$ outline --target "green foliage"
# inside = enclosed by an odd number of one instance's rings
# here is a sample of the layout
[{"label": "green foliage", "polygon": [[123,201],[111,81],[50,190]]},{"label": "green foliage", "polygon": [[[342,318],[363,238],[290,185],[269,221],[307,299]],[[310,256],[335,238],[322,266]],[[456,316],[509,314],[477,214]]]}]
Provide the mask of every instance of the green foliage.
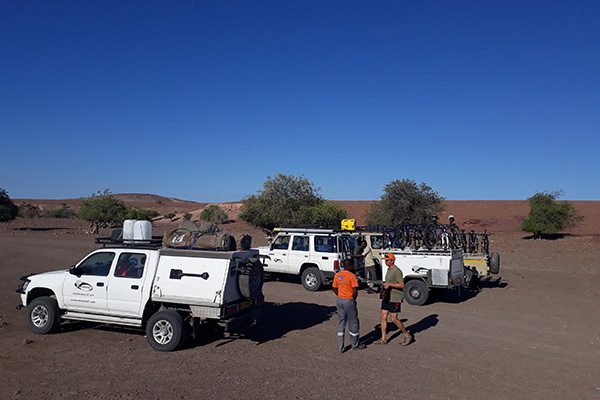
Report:
[{"label": "green foliage", "polygon": [[62,204],[61,208],[54,210],[50,210],[47,212],[47,216],[51,218],[71,218],[76,217],[76,212],[69,208],[69,207],[66,203],[62,203]]},{"label": "green foliage", "polygon": [[317,225],[329,228],[338,228],[342,219],[346,218],[346,211],[334,204],[326,201],[318,194],[320,188],[316,187],[302,176],[278,174],[275,178],[270,176],[263,184],[263,189],[255,195],[251,195],[244,198],[239,218],[248,223],[266,229],[271,230],[276,227],[292,227],[305,224]]},{"label": "green foliage", "polygon": [[193,216],[192,214],[188,212],[187,214],[186,212],[183,216],[184,219],[187,220],[191,220],[192,216]]},{"label": "green foliage", "polygon": [[89,221],[91,225],[90,228],[93,234],[97,234],[101,228],[111,227],[115,227],[123,223],[126,218],[128,207],[120,200],[113,197],[108,189],[103,192],[98,191],[89,198],[82,201],[80,210],[78,214],[78,218]]},{"label": "green foliage", "polygon": [[0,222],[5,222],[13,220],[17,217],[19,213],[19,209],[12,201],[8,195],[8,192],[4,189],[0,187]]},{"label": "green foliage", "polygon": [[220,223],[228,219],[228,215],[217,205],[210,205],[204,209],[200,215],[200,219],[210,222],[215,223]]},{"label": "green foliage", "polygon": [[391,182],[384,187],[384,192],[379,202],[373,204],[367,214],[366,219],[368,224],[392,226],[403,222],[405,217],[410,217],[412,221],[417,223],[421,221],[424,216],[428,216],[435,215],[444,210],[443,199],[436,191],[424,183],[417,185],[413,180],[405,179],[403,180],[395,180]]},{"label": "green foliage", "polygon": [[153,221],[151,220],[159,215],[158,211],[138,208],[132,208],[128,207],[125,215],[125,219],[142,220]]},{"label": "green foliage", "polygon": [[555,233],[563,231],[567,227],[575,224],[583,219],[569,202],[563,202],[557,203],[556,200],[562,194],[561,190],[550,193],[544,193],[538,192],[528,199],[530,206],[529,216],[523,220],[521,227],[522,231],[533,233],[535,239],[540,239],[543,233]]},{"label": "green foliage", "polygon": [[172,221],[173,221],[173,220],[176,215],[175,213],[168,213],[163,216],[164,219],[168,219]]}]

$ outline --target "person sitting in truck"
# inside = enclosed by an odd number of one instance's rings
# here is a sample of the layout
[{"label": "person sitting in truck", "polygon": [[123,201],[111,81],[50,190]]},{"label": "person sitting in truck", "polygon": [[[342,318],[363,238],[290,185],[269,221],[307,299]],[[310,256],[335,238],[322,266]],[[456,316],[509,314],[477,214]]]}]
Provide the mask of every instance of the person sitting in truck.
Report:
[{"label": "person sitting in truck", "polygon": [[145,259],[145,255],[141,261],[141,266],[138,266],[138,261],[136,258],[132,257],[124,261],[121,261],[118,265],[115,272],[115,276],[127,277],[131,277],[138,278],[142,276]]}]

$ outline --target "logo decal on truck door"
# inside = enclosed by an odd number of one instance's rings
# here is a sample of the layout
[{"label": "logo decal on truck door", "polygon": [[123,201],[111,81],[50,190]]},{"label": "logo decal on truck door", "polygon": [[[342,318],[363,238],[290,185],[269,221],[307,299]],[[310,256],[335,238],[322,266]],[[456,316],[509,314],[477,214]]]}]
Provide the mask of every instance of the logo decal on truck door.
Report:
[{"label": "logo decal on truck door", "polygon": [[78,289],[82,291],[86,291],[88,292],[93,290],[93,286],[87,283],[77,280],[74,284],[74,286]]}]

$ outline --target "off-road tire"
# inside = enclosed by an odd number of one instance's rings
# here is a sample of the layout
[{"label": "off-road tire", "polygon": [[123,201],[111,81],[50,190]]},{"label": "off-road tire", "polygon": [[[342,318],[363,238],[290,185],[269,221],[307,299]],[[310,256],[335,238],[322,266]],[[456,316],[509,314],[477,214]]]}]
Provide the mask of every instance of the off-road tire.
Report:
[{"label": "off-road tire", "polygon": [[414,279],[407,282],[403,290],[405,298],[408,304],[420,306],[424,304],[427,300],[429,296],[427,285],[422,281],[418,279]]},{"label": "off-road tire", "polygon": [[311,267],[304,270],[301,276],[301,281],[304,288],[308,291],[317,291],[321,288],[323,284],[321,274],[318,268]]},{"label": "off-road tire", "polygon": [[499,273],[500,265],[500,257],[498,253],[493,252],[490,254],[489,263],[489,270],[491,274],[497,274]]},{"label": "off-road tire", "polygon": [[54,298],[45,296],[34,299],[27,307],[26,321],[28,326],[31,331],[37,334],[48,334],[58,331],[60,322],[58,303]]},{"label": "off-road tire", "polygon": [[151,316],[146,327],[146,332],[147,340],[151,347],[159,351],[163,351],[167,352],[176,350],[181,347],[184,341],[186,331],[183,317],[175,311],[169,310],[164,311],[160,311]]},{"label": "off-road tire", "polygon": [[264,271],[262,266],[259,261],[247,265],[240,270],[238,277],[238,288],[241,295],[248,299],[258,298],[261,295],[264,282]]}]

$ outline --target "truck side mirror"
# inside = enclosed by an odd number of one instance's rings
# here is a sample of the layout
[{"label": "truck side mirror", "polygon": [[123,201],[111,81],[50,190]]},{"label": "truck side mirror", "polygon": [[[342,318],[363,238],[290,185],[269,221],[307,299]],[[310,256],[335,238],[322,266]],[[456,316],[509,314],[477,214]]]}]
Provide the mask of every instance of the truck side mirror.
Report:
[{"label": "truck side mirror", "polygon": [[83,273],[82,269],[73,265],[69,269],[69,273],[73,275],[82,275]]}]

